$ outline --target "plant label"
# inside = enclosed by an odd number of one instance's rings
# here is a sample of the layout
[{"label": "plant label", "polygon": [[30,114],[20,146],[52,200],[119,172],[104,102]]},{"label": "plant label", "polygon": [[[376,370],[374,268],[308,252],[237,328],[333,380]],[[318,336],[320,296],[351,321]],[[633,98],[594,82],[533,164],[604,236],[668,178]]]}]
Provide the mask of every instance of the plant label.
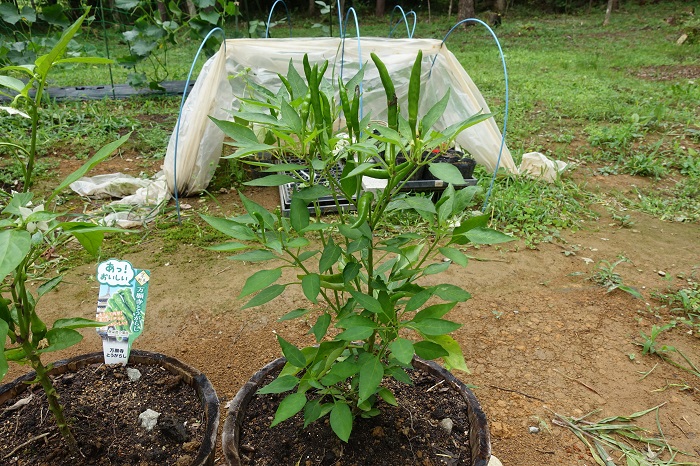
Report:
[{"label": "plant label", "polygon": [[150,271],[133,268],[131,262],[115,259],[110,259],[98,265],[97,278],[100,285],[96,315],[96,320],[106,324],[96,329],[98,334],[102,339],[105,364],[127,364],[132,343],[141,333],[143,329]]}]

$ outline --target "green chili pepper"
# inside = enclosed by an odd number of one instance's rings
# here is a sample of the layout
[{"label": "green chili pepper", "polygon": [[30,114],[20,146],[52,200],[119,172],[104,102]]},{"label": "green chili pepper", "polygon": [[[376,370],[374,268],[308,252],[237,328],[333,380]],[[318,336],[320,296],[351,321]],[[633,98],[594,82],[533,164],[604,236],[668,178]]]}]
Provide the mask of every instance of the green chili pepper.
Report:
[{"label": "green chili pepper", "polygon": [[374,196],[371,192],[365,192],[358,201],[357,206],[357,218],[355,222],[349,227],[354,228],[358,228],[364,224],[368,219],[371,208],[371,204]]},{"label": "green chili pepper", "polygon": [[387,98],[387,103],[388,119],[387,123],[389,128],[396,130],[398,130],[398,103],[394,85],[390,75],[384,63],[380,60],[378,56],[373,53],[372,52],[371,57],[375,64],[378,70],[383,87],[384,87]]},{"label": "green chili pepper", "polygon": [[418,108],[420,97],[420,81],[421,69],[422,51],[419,49],[418,54],[413,66],[409,82],[408,101],[408,116],[409,114],[408,122],[414,139],[416,136]]}]

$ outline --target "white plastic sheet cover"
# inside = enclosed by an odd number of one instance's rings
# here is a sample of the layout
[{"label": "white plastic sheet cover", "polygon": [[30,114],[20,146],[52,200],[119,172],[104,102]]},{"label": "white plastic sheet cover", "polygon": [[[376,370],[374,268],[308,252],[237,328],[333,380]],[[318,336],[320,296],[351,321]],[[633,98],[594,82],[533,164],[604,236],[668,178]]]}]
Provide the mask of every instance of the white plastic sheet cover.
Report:
[{"label": "white plastic sheet cover", "polygon": [[[120,173],[98,175],[91,177],[83,177],[70,184],[70,188],[79,195],[95,199],[114,198],[121,198],[111,202],[102,208],[102,213],[93,213],[100,216],[106,212],[100,223],[109,226],[117,226],[123,228],[137,228],[154,219],[165,201],[169,199],[170,195],[163,172],[159,172],[151,179],[138,178]],[[117,206],[129,206],[121,209]]]},{"label": "white plastic sheet cover", "polygon": [[[394,81],[400,107],[405,112],[407,95],[411,69],[419,49],[423,51],[422,76],[422,88],[420,110],[422,115],[450,89],[451,96],[445,115],[435,126],[439,130],[479,112],[490,113],[488,106],[471,78],[455,57],[439,39],[406,39],[366,38],[346,40],[344,46],[339,38],[292,38],[288,39],[228,39],[220,49],[204,66],[183,108],[178,129],[172,134],[165,159],[164,168],[169,189],[183,196],[196,194],[205,189],[212,177],[222,152],[224,134],[208,119],[210,115],[220,119],[229,118],[238,107],[238,98],[248,96],[247,79],[276,91],[281,85],[278,74],[286,75],[290,59],[303,77],[303,56],[308,53],[311,64],[329,60],[329,67],[325,76],[331,82],[336,82],[340,73],[346,81],[355,74],[361,65],[366,65],[363,86],[363,114],[371,113],[373,120],[386,120],[386,97],[376,68],[370,58],[370,53],[376,53],[385,64]],[[501,144],[501,132],[492,118],[468,129],[459,135],[456,142],[489,170],[495,170]],[[499,166],[512,173],[518,172],[508,149],[504,147]],[[175,146],[177,134],[177,152]]]}]

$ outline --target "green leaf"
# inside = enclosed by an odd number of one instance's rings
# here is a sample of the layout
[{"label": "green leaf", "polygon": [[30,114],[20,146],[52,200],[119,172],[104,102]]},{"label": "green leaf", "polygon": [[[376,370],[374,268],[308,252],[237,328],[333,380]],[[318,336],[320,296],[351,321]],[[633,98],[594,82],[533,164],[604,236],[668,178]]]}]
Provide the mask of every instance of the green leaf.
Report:
[{"label": "green leaf", "polygon": [[0,18],[9,24],[14,25],[23,18],[15,5],[10,2],[0,4]]},{"label": "green leaf", "polygon": [[288,342],[283,338],[277,334],[277,338],[283,353],[288,362],[292,365],[299,368],[304,368],[306,365],[306,358],[300,349]]},{"label": "green leaf", "polygon": [[299,233],[309,226],[310,220],[310,213],[305,200],[297,196],[293,196],[290,205],[290,209],[289,216],[292,227],[295,231]]},{"label": "green leaf", "polygon": [[291,105],[287,102],[283,100],[281,104],[281,111],[282,119],[289,127],[293,133],[299,135],[303,133],[303,124],[301,119],[299,115]]},{"label": "green leaf", "polygon": [[442,319],[428,318],[416,322],[412,322],[408,325],[424,334],[431,336],[448,334],[460,328],[462,324],[457,323]]},{"label": "green leaf", "polygon": [[36,351],[39,353],[44,353],[56,351],[68,348],[80,342],[83,338],[81,334],[72,328],[56,328],[54,327],[46,333],[45,337],[49,343],[48,346]]},{"label": "green leaf", "polygon": [[210,118],[224,133],[227,136],[237,143],[242,145],[249,144],[257,144],[259,143],[258,139],[253,130],[248,127],[235,122],[218,119],[210,116]]},{"label": "green leaf", "polygon": [[352,261],[347,264],[344,268],[342,274],[344,283],[348,284],[350,282],[355,279],[361,270],[362,266],[359,262]]},{"label": "green leaf", "polygon": [[264,226],[271,229],[276,229],[275,224],[275,217],[269,212],[261,205],[253,201],[246,197],[243,193],[239,193],[239,196],[247,212],[250,216],[254,218],[261,217],[263,220],[263,222],[259,222],[261,226]]},{"label": "green leaf", "polygon": [[349,292],[358,303],[361,307],[375,314],[383,313],[383,309],[380,302],[375,298],[366,294],[353,290]]},{"label": "green leaf", "polygon": [[474,244],[485,244],[483,245],[498,244],[513,241],[515,240],[515,238],[490,228],[479,227],[468,231],[462,235]]},{"label": "green leaf", "polygon": [[64,6],[59,4],[52,5],[43,5],[41,11],[40,18],[45,21],[49,24],[63,28],[68,26],[70,23],[70,19],[66,15],[64,11]]},{"label": "green leaf", "polygon": [[414,316],[413,321],[416,322],[429,318],[440,318],[447,314],[456,304],[456,302],[451,302],[447,303],[439,304],[427,307],[419,312]]},{"label": "green leaf", "polygon": [[0,232],[0,282],[15,269],[24,259],[29,252],[31,247],[31,235],[25,230],[4,230]]},{"label": "green leaf", "polygon": [[363,340],[368,338],[374,333],[374,329],[369,327],[351,327],[342,332],[335,337],[341,340],[348,341]]},{"label": "green leaf", "polygon": [[313,303],[317,303],[317,298],[320,291],[320,277],[318,274],[312,273],[306,275],[302,277],[301,283],[303,292],[307,299]]},{"label": "green leaf", "polygon": [[414,311],[420,308],[424,304],[433,296],[434,292],[434,288],[429,288],[421,291],[412,296],[406,304],[405,307],[405,311],[410,312]]},{"label": "green leaf", "polygon": [[256,262],[260,262],[274,259],[278,256],[271,251],[265,250],[253,250],[233,256],[230,256],[229,259],[239,261]]},{"label": "green leaf", "polygon": [[241,310],[253,307],[259,306],[273,300],[277,297],[283,292],[287,285],[276,284],[266,288],[261,291],[254,297],[243,306],[242,305]]},{"label": "green leaf", "polygon": [[114,4],[116,8],[124,10],[131,10],[135,8],[140,5],[140,0],[115,0]]},{"label": "green leaf", "polygon": [[128,140],[132,133],[131,131],[117,140],[104,146],[99,150],[86,162],[78,169],[66,177],[54,190],[47,200],[47,204],[57,195],[72,183],[76,181],[82,177],[93,168],[108,157],[125,142]]},{"label": "green leaf", "polygon": [[410,364],[413,358],[415,351],[412,342],[406,339],[400,337],[395,340],[389,344],[389,349],[394,357],[401,363],[406,365]]},{"label": "green leaf", "polygon": [[200,214],[200,217],[216,230],[237,240],[246,241],[251,241],[256,239],[254,232],[248,227],[232,220]]},{"label": "green leaf", "polygon": [[340,402],[335,402],[330,412],[330,424],[333,431],[341,440],[347,443],[352,430],[353,418],[350,408],[346,403]]},{"label": "green leaf", "polygon": [[330,412],[333,406],[333,403],[321,403],[320,400],[315,399],[308,402],[307,403],[304,409],[304,427],[305,429],[308,425],[324,416]]},{"label": "green leaf", "polygon": [[239,296],[241,298],[261,290],[276,282],[281,277],[282,273],[281,267],[276,269],[257,271],[247,279]]},{"label": "green leaf", "polygon": [[[11,325],[11,330],[14,330],[14,325],[15,327],[14,321],[12,315],[8,306],[11,302],[11,301],[3,299],[0,295],[0,320],[4,321],[10,325]],[[3,343],[4,345],[4,338]]]},{"label": "green leaf", "polygon": [[[98,256],[104,237],[104,232],[98,229],[96,229],[94,224],[85,223],[81,224],[74,222],[70,228],[64,228],[64,230],[73,235],[88,253],[93,256]],[[62,226],[67,226],[65,222]]]},{"label": "green leaf", "polygon": [[55,64],[64,64],[68,63],[79,64],[106,65],[114,64],[115,60],[99,57],[71,57],[62,59],[56,61]]},{"label": "green leaf", "polygon": [[217,245],[213,246],[207,246],[203,249],[213,250],[211,251],[230,252],[238,251],[249,248],[249,246],[245,244],[237,242],[228,242]]},{"label": "green leaf", "polygon": [[420,124],[422,135],[427,134],[440,117],[444,114],[450,97],[450,92],[449,87],[446,93],[441,100],[434,104],[426,114],[421,121]]},{"label": "green leaf", "polygon": [[457,235],[465,233],[470,230],[480,227],[487,227],[490,218],[490,214],[481,214],[461,221],[460,226],[455,228],[453,234]]},{"label": "green leaf", "polygon": [[305,394],[296,392],[289,395],[282,400],[275,414],[274,420],[272,421],[271,426],[272,427],[290,418],[301,411],[304,407],[307,401]]},{"label": "green leaf", "polygon": [[457,369],[469,374],[470,372],[466,365],[463,353],[458,342],[448,335],[440,335],[438,336],[430,337],[430,341],[437,343],[445,350],[448,352],[448,355],[442,357],[446,367],[448,370]]},{"label": "green leaf", "polygon": [[91,328],[100,327],[106,324],[103,322],[99,322],[94,320],[82,318],[63,318],[55,321],[53,325],[53,329],[61,328],[68,329]]},{"label": "green leaf", "polygon": [[451,164],[447,163],[430,163],[428,167],[430,173],[439,179],[448,183],[459,185],[465,184],[464,178],[456,167]]},{"label": "green leaf", "polygon": [[8,76],[0,75],[0,85],[8,88],[18,93],[21,93],[25,86],[24,82],[18,79]]},{"label": "green leaf", "polygon": [[447,270],[451,263],[449,262],[439,262],[428,265],[424,270],[423,273],[425,275],[439,274]]},{"label": "green leaf", "polygon": [[393,406],[398,406],[398,403],[393,393],[389,389],[382,387],[379,391],[378,393],[381,398],[387,403]]},{"label": "green leaf", "polygon": [[321,184],[315,184],[317,185],[309,186],[305,187],[298,191],[294,193],[294,196],[299,198],[307,202],[307,204],[311,203],[318,200],[322,197],[332,195],[331,191],[325,186]]},{"label": "green leaf", "polygon": [[331,238],[325,246],[319,261],[319,272],[324,273],[332,268],[337,262],[340,257],[342,251]]},{"label": "green leaf", "polygon": [[260,389],[255,393],[259,394],[263,394],[282,393],[291,390],[297,386],[300,380],[296,377],[291,375],[283,375],[278,377],[270,383]]},{"label": "green leaf", "polygon": [[220,16],[215,10],[200,10],[199,15],[201,19],[214,26],[217,26],[219,22]]},{"label": "green leaf", "polygon": [[470,293],[455,285],[447,284],[443,284],[435,287],[435,295],[446,301],[450,301],[462,302],[466,301],[471,298]]},{"label": "green leaf", "polygon": [[278,322],[286,321],[288,320],[292,320],[303,316],[310,312],[310,310],[301,308],[300,309],[296,309],[292,311],[291,311],[278,319]]},{"label": "green leaf", "polygon": [[616,288],[626,292],[635,297],[641,300],[645,300],[642,294],[636,289],[632,287],[627,285],[621,284],[622,285],[617,285]]},{"label": "green leaf", "polygon": [[320,315],[315,323],[312,327],[310,331],[315,337],[317,343],[321,341],[325,336],[327,332],[329,326],[331,322],[331,314],[325,313]]},{"label": "green leaf", "polygon": [[458,249],[450,247],[440,247],[439,250],[441,254],[442,254],[456,264],[464,267],[468,265],[468,258],[463,252]]},{"label": "green leaf", "polygon": [[360,368],[359,376],[358,399],[358,404],[366,400],[371,396],[375,394],[384,376],[384,367],[381,361],[376,356],[372,355],[372,357],[368,358]]},{"label": "green leaf", "polygon": [[406,371],[402,368],[397,366],[392,366],[387,369],[388,375],[397,380],[408,385],[413,385],[413,381]]},{"label": "green leaf", "polygon": [[276,174],[254,179],[243,183],[243,184],[247,186],[266,187],[270,187],[279,186],[298,181],[297,179],[289,175],[283,174]]},{"label": "green leaf", "polygon": [[430,341],[422,341],[420,342],[414,343],[414,348],[417,355],[422,358],[427,360],[431,360],[447,356],[450,354],[442,346],[437,344]]}]

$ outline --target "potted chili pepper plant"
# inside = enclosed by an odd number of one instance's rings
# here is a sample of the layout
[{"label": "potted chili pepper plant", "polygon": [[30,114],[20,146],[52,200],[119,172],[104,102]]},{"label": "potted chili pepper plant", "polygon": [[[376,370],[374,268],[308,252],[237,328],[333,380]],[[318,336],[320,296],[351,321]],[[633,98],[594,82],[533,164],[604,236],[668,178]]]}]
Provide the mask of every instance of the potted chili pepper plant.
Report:
[{"label": "potted chili pepper plant", "polygon": [[[486,465],[491,452],[485,417],[472,393],[455,377],[428,360],[441,359],[447,368],[467,372],[462,349],[450,334],[462,325],[445,317],[451,310],[470,298],[469,293],[453,283],[441,282],[435,278],[454,264],[464,266],[468,258],[459,247],[468,243],[486,244],[510,241],[510,237],[486,227],[487,216],[465,214],[476,188],[453,189],[464,180],[454,165],[434,162],[433,149],[450,143],[461,131],[490,117],[482,113],[437,132],[433,127],[444,113],[450,92],[420,116],[422,53],[418,53],[413,65],[405,108],[400,109],[392,80],[379,56],[371,55],[387,99],[388,119],[385,125],[372,123],[370,114],[360,118],[360,84],[364,78],[363,70],[347,82],[331,83],[324,78],[328,63],[312,64],[304,56],[302,77],[291,62],[279,90],[257,89],[258,94],[234,114],[235,121],[214,120],[237,148],[231,157],[244,161],[261,150],[270,153],[280,162],[263,165],[265,176],[248,183],[260,186],[295,185],[288,218],[279,211],[270,212],[241,193],[246,214],[229,218],[201,215],[213,227],[234,239],[216,249],[237,252],[231,259],[252,262],[281,260],[284,265],[256,271],[246,282],[240,296],[253,296],[243,307],[260,306],[275,299],[290,287],[299,286],[311,305],[288,312],[280,320],[309,318],[315,343],[302,349],[289,342],[290,337],[276,335],[284,357],[255,374],[231,403],[223,434],[223,448],[228,464],[292,464],[306,460],[337,464],[381,464],[349,453],[352,445],[365,453],[377,449],[395,459],[393,464],[409,464],[417,459],[386,452],[380,446],[406,450],[406,442],[391,441],[388,432],[395,431],[406,440],[410,426],[365,424],[380,419],[402,402],[394,395],[404,386],[419,386],[424,377],[436,377],[451,388],[445,396],[452,403],[463,402],[461,431],[470,445],[461,452],[462,464]],[[246,412],[256,400],[275,405],[269,434],[289,424],[306,447],[287,448],[291,432],[285,431],[272,449],[280,456],[260,460],[266,448],[254,444]],[[415,172],[424,167],[449,185],[438,201],[399,192]],[[380,234],[390,212],[414,211],[427,224],[430,235],[404,233],[387,237]],[[315,202],[324,195],[337,199],[337,216],[321,217]],[[387,185],[374,191],[362,190],[367,177],[382,179]],[[285,266],[296,269],[296,279],[282,278]],[[347,123],[339,132],[333,128],[342,112]],[[312,437],[327,439],[318,447],[311,446]],[[342,176],[332,176],[331,168],[342,166]],[[342,200],[349,202],[351,209],[343,208]],[[289,163],[291,153],[297,162]]]}]

